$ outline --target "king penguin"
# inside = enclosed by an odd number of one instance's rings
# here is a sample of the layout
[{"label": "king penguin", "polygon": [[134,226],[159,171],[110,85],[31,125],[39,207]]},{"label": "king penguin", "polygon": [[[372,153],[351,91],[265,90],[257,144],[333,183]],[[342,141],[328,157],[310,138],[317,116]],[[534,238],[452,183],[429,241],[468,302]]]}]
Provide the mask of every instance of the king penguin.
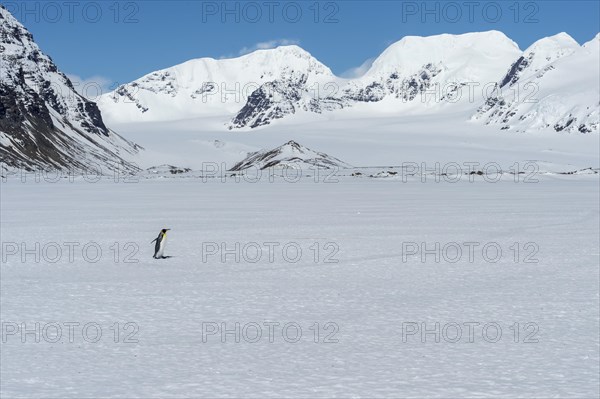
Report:
[{"label": "king penguin", "polygon": [[158,259],[164,259],[164,251],[166,243],[167,235],[167,231],[171,229],[162,229],[159,234],[157,238],[152,241],[151,243],[156,241],[155,248],[155,252],[153,258]]}]

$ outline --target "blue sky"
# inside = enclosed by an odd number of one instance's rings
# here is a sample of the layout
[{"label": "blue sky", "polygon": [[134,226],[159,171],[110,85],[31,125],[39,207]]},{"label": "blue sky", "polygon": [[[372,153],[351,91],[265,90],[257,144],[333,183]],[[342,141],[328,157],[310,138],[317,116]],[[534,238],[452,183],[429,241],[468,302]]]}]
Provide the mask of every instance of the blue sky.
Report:
[{"label": "blue sky", "polygon": [[460,33],[496,29],[504,32],[524,49],[538,39],[564,31],[582,43],[594,37],[600,29],[600,9],[598,0],[582,1],[365,1],[290,1],[264,0],[245,2],[227,1],[97,1],[2,1],[1,2],[31,31],[44,52],[50,55],[62,71],[85,80],[94,80],[107,87],[128,82],[155,70],[168,67],[194,58],[207,57],[219,58],[237,56],[257,48],[266,48],[282,44],[298,44],[332,69],[338,75],[349,75],[364,62],[377,56],[389,45],[407,35],[430,35],[442,33]]}]

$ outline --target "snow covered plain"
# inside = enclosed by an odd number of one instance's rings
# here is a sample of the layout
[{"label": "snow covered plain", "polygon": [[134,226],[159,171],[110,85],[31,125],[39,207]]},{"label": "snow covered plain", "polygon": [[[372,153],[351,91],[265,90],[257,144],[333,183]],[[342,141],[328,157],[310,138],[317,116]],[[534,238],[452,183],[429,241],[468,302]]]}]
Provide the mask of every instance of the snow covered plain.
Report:
[{"label": "snow covered plain", "polygon": [[[1,229],[3,246],[1,274],[2,363],[1,397],[459,397],[599,397],[599,175],[539,175],[537,183],[516,183],[508,177],[497,183],[488,183],[478,176],[474,182],[445,183],[341,177],[337,183],[315,183],[311,177],[292,184],[280,179],[255,183],[187,178],[142,179],[137,183],[116,183],[107,178],[93,184],[80,179],[50,183],[21,182],[14,177],[1,184]],[[237,263],[233,256],[206,255],[209,243],[225,243],[230,250],[236,244],[279,242],[271,262],[263,245],[263,258],[252,264],[252,250]],[[407,243],[425,243],[432,249],[437,241],[443,247],[451,243],[478,242],[471,264],[466,250],[455,264],[452,251],[423,259]],[[152,260],[152,240],[164,226],[170,229],[166,260]],[[294,242],[304,251],[296,263],[283,258],[281,247]],[[499,261],[491,249],[486,260],[480,249],[493,242],[503,250]],[[439,321],[439,336],[411,334],[416,327],[434,329]],[[15,246],[11,242],[41,254],[39,263]],[[221,336],[221,328],[234,329],[240,323],[239,343],[234,332]],[[21,322],[33,331],[39,322],[39,335],[23,333]],[[65,244],[77,242],[71,263]],[[93,247],[96,243],[103,250],[97,262]],[[64,249],[60,257],[50,244],[57,243]],[[62,335],[56,344],[56,325],[62,325]],[[315,263],[314,243],[321,247]],[[258,324],[263,335],[254,342]],[[458,324],[463,335],[454,342]],[[72,321],[73,337],[69,339],[68,323]],[[85,259],[81,248],[87,244],[89,250]],[[37,241],[47,252],[34,250]],[[95,323],[83,334],[84,325]],[[503,336],[495,338],[499,326]]]}]

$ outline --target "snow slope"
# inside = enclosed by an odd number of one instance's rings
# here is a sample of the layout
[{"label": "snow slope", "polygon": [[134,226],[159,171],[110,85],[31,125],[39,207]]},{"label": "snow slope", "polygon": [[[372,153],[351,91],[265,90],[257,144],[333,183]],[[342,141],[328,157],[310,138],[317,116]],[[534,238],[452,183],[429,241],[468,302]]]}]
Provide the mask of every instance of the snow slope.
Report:
[{"label": "snow slope", "polygon": [[600,129],[600,77],[598,72],[600,65],[600,41],[599,36],[580,47],[573,39],[564,33],[553,37],[540,40],[531,46],[513,66],[499,84],[499,90],[493,93],[475,115],[473,119],[480,119],[489,124],[499,124],[505,129],[515,129],[519,131],[550,130],[561,132],[598,133]]}]

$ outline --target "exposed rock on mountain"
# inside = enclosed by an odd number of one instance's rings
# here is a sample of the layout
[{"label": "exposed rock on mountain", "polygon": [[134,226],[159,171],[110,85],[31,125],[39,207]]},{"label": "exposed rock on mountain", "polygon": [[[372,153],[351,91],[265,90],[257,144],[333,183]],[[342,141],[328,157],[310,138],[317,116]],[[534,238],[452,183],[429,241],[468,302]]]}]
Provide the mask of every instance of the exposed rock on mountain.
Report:
[{"label": "exposed rock on mountain", "polygon": [[600,50],[598,37],[580,47],[568,34],[563,33],[537,41],[514,63],[492,93],[474,115],[472,120],[482,120],[487,124],[500,124],[504,130],[513,129],[520,131],[528,131],[544,129],[552,129],[558,132],[571,132],[590,133],[599,131],[599,95],[600,79],[598,71],[600,64],[599,54]]},{"label": "exposed rock on mountain", "polygon": [[336,158],[324,153],[316,152],[293,141],[287,143],[272,150],[263,150],[249,154],[247,157],[232,167],[229,171],[241,171],[252,168],[258,170],[262,170],[275,167],[280,168],[306,168],[306,170],[318,168],[349,168],[352,166]]},{"label": "exposed rock on mountain", "polygon": [[135,170],[136,166],[125,160],[139,151],[140,147],[124,139],[106,127],[96,104],[87,100],[76,92],[71,82],[39,48],[28,31],[4,8],[0,5],[0,152],[4,163],[11,167],[31,170],[36,168],[77,169],[98,168],[106,170],[112,169]]}]

